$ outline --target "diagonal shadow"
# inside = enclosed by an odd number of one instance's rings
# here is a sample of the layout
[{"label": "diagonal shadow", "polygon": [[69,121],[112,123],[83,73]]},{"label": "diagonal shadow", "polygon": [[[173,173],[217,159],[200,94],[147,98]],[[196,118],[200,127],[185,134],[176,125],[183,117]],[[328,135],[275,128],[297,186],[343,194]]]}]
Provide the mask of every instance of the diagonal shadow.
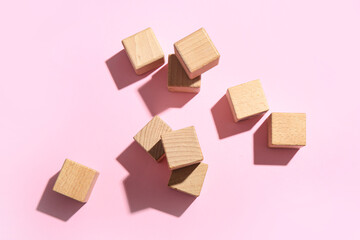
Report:
[{"label": "diagonal shadow", "polygon": [[282,148],[268,148],[268,126],[269,118],[267,118],[257,130],[254,134],[253,138],[254,144],[254,165],[280,165],[284,166],[288,164],[297,152],[300,149]]},{"label": "diagonal shadow", "polygon": [[226,138],[243,132],[251,130],[254,125],[262,118],[263,114],[258,115],[248,119],[240,121],[235,123],[233,119],[232,113],[227,99],[225,95],[211,108],[211,110],[215,125],[216,126],[219,138],[220,139]]},{"label": "diagonal shadow", "polygon": [[67,221],[86,203],[82,203],[63,195],[56,192],[52,190],[56,180],[59,173],[58,172],[50,178],[47,184],[40,200],[36,209],[36,210],[59,219],[63,221]]},{"label": "diagonal shadow", "polygon": [[168,183],[171,173],[169,169],[165,158],[159,163],[152,159],[145,150],[142,149],[136,142],[133,142],[117,157],[117,161],[129,172],[129,176],[124,179],[123,183],[127,197],[130,211],[132,213],[140,211],[149,208],[156,209],[174,216],[179,217],[184,213],[196,198],[190,195],[179,192],[168,187]]},{"label": "diagonal shadow", "polygon": [[164,111],[169,108],[180,108],[184,106],[188,102],[197,94],[193,93],[184,93],[178,92],[176,93],[168,91],[167,86],[168,68],[168,64],[166,64],[158,71],[153,75],[151,79],[138,89],[139,94],[140,94],[148,108],[153,117],[154,116]]},{"label": "diagonal shadow", "polygon": [[144,74],[140,75],[136,75],[136,74],[124,49],[119,52],[106,61],[106,64],[111,75],[119,91],[120,90],[144,78],[149,75],[152,71],[150,71]]}]

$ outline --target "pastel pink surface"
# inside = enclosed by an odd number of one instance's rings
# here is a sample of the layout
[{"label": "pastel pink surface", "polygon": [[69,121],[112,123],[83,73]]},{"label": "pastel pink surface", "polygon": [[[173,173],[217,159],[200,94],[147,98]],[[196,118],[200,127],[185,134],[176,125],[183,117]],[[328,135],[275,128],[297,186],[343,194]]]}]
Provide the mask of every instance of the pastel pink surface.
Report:
[{"label": "pastel pink surface", "polygon": [[[0,176],[0,239],[220,239],[360,239],[358,220],[360,213],[360,153],[357,149],[360,129],[360,115],[359,110],[360,2],[355,0],[333,1],[318,0],[314,1],[257,0],[253,1],[183,1],[174,8],[173,1],[6,1],[1,4],[0,13],[1,40],[0,49],[0,65],[1,147],[2,170]],[[201,27],[205,27],[221,56],[220,64],[204,74],[202,88],[199,94],[168,93],[166,85],[166,66],[145,76],[136,76],[121,45],[121,40],[149,26],[153,29],[166,55],[173,52],[173,43]],[[131,139],[156,113],[175,130],[194,124],[203,151],[204,161],[209,167],[200,197],[195,199],[166,187],[169,173],[165,160],[158,165]],[[307,112],[307,146],[296,152],[267,149],[264,119],[272,112]],[[51,192],[52,184],[66,157],[99,171],[100,175],[88,203],[83,205]],[[271,109],[265,116],[234,124],[224,93],[228,87],[260,78]]]}]

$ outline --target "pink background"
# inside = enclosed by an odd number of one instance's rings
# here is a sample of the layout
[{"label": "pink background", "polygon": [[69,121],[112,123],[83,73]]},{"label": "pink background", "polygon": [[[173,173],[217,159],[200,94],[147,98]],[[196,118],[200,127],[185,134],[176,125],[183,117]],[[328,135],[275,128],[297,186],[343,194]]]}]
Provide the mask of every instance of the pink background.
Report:
[{"label": "pink background", "polygon": [[[359,149],[360,117],[359,110],[360,2],[356,0],[321,0],[290,1],[286,0],[222,1],[98,1],[3,1],[0,5],[0,27],[1,31],[0,58],[1,149],[2,169],[0,176],[0,239],[263,239],[360,239],[359,217],[360,213],[360,156]],[[120,40],[149,26],[153,29],[166,55],[173,52],[173,43],[202,26],[206,29],[221,55],[220,64],[203,75],[202,88],[198,95],[168,93],[166,86],[166,65],[152,73],[139,77],[135,75],[124,52]],[[158,165],[131,139],[156,113],[174,129],[195,125],[205,161],[210,165],[200,197],[196,199],[167,188],[167,181],[170,174],[165,161]],[[298,151],[267,149],[264,121],[271,111],[307,112],[307,146]],[[263,117],[234,124],[224,94],[229,86],[261,78],[271,110]],[[88,203],[83,205],[51,191],[56,175],[66,157],[100,171],[100,175]]]}]

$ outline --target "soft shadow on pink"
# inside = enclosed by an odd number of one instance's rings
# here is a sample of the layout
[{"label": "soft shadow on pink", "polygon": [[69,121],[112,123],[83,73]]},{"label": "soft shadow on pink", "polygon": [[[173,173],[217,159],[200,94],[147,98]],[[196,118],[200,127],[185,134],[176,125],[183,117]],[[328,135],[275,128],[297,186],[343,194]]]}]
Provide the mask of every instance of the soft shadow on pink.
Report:
[{"label": "soft shadow on pink", "polygon": [[237,134],[251,130],[254,125],[262,118],[263,114],[244,120],[235,123],[233,119],[232,113],[226,95],[224,95],[211,109],[211,111],[215,125],[216,126],[219,138],[220,139],[226,138]]},{"label": "soft shadow on pink", "polygon": [[181,108],[194,97],[197,95],[193,93],[179,93],[169,92],[167,88],[168,70],[168,64],[166,64],[158,71],[153,75],[151,79],[138,89],[141,96],[152,116],[154,116],[170,108]]},{"label": "soft shadow on pink", "polygon": [[119,91],[120,90],[144,78],[149,75],[152,71],[150,71],[141,75],[137,75],[134,70],[127,55],[125,50],[124,49],[119,52],[110,58],[106,61],[106,64],[115,84],[117,84],[116,85]]},{"label": "soft shadow on pink", "polygon": [[277,148],[268,148],[268,125],[269,119],[268,117],[256,131],[253,136],[254,152],[254,165],[277,165],[286,166],[292,159],[299,149]]},{"label": "soft shadow on pink", "polygon": [[132,142],[117,158],[117,161],[129,172],[129,176],[122,182],[128,199],[129,209],[131,213],[137,212],[148,208],[152,208],[157,210],[174,216],[179,217],[186,211],[196,198],[190,195],[173,190],[167,186],[170,175],[170,171],[165,158],[159,163],[150,157],[147,152],[140,147],[136,142]]},{"label": "soft shadow on pink", "polygon": [[36,210],[63,221],[67,221],[86,203],[82,203],[70,198],[56,192],[52,190],[56,180],[59,172],[50,178],[39,202]]}]

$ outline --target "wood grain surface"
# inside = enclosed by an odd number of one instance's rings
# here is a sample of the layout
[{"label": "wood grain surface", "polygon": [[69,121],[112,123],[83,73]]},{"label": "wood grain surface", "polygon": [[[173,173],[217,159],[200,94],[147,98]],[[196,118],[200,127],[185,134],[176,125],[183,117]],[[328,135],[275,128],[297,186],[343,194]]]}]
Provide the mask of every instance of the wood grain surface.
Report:
[{"label": "wood grain surface", "polygon": [[87,202],[97,179],[99,174],[97,171],[92,169],[73,161],[66,159],[63,165],[53,188],[54,191],[74,199],[81,202]]},{"label": "wood grain surface", "polygon": [[185,92],[196,93],[200,91],[201,83],[201,75],[193,79],[190,79],[181,65],[175,54],[172,54],[168,56],[168,90],[172,92]]},{"label": "wood grain surface", "polygon": [[273,113],[269,116],[268,129],[268,146],[272,148],[298,148],[302,147],[306,145],[306,113]]},{"label": "wood grain surface", "polygon": [[140,75],[151,70],[156,68],[160,66],[164,63],[164,54],[162,49],[152,29],[148,28],[135,34],[121,41],[125,49],[131,63],[136,73],[136,74]]},{"label": "wood grain surface", "polygon": [[204,163],[198,163],[189,166],[172,171],[168,185],[170,187],[179,191],[198,197],[200,194],[206,174],[208,167],[208,165]]},{"label": "wood grain surface", "polygon": [[168,132],[170,132],[173,130],[158,116],[156,116],[151,120],[133,137],[136,142],[140,144],[156,161],[160,161],[164,155],[164,149],[161,140],[161,135]]},{"label": "wood grain surface", "polygon": [[161,136],[166,156],[170,169],[172,170],[194,164],[199,162],[203,160],[203,156],[198,139],[196,133],[195,129],[192,125],[191,127],[189,127],[167,133]]},{"label": "wood grain surface", "polygon": [[220,57],[220,55],[204,28],[200,28],[200,29],[178,41],[174,45],[174,50],[176,55],[184,69],[190,79],[193,79],[210,69],[218,64]]}]

